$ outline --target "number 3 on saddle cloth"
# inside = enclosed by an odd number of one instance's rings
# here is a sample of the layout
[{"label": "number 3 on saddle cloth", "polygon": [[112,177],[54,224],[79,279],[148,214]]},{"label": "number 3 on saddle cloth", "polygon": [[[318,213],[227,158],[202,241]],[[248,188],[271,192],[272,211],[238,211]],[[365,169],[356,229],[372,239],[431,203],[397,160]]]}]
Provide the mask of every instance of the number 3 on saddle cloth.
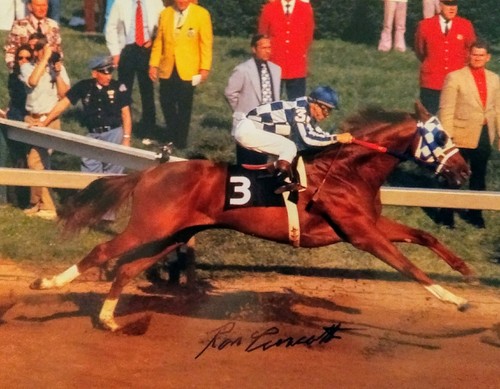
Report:
[{"label": "number 3 on saddle cloth", "polygon": [[[229,166],[226,181],[225,210],[246,207],[281,207],[285,206],[284,198],[291,202],[296,204],[298,200],[298,191],[286,192],[284,197],[280,194],[275,194],[275,191],[283,185],[283,181],[278,180],[277,176],[266,169],[254,169],[236,165]],[[307,182],[303,161],[300,157],[296,166],[296,172],[301,178],[301,183],[305,189]]]}]

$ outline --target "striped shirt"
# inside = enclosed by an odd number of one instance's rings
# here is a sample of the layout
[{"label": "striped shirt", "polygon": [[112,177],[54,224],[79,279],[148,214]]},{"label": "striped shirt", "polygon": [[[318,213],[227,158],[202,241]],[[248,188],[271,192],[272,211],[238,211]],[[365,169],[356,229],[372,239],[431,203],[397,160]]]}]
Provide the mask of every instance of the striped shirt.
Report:
[{"label": "striped shirt", "polygon": [[319,147],[324,147],[337,142],[336,136],[322,130],[318,125],[315,119],[311,117],[309,103],[307,97],[301,97],[292,101],[277,101],[270,103],[261,105],[249,112],[246,117],[254,122],[257,127],[265,131],[272,132],[287,137],[294,142],[297,146],[298,151]]}]

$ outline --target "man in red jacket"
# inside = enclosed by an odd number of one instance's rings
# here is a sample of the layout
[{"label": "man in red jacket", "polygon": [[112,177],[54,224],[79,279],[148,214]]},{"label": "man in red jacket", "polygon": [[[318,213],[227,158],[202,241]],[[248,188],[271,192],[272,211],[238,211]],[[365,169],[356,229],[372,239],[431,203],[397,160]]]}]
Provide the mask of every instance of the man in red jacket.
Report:
[{"label": "man in red jacket", "polygon": [[259,19],[258,28],[259,33],[269,36],[271,40],[272,52],[270,60],[280,66],[282,70],[282,86],[286,87],[287,100],[292,100],[306,95],[307,58],[309,49],[312,42],[315,23],[312,7],[308,1],[300,0],[270,0],[263,8]]},{"label": "man in red jacket", "polygon": [[469,48],[476,39],[476,35],[471,22],[464,18],[457,16],[458,0],[440,0],[440,14],[430,18],[421,20],[418,25],[415,37],[415,52],[421,63],[420,72],[420,98],[423,104],[430,113],[436,114],[439,108],[439,100],[445,77],[450,72],[464,67],[467,63]]}]

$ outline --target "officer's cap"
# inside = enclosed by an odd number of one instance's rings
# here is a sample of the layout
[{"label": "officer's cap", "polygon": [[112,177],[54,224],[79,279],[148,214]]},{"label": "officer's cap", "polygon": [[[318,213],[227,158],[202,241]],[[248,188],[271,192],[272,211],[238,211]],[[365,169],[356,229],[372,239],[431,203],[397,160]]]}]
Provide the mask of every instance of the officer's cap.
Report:
[{"label": "officer's cap", "polygon": [[114,68],[113,61],[111,56],[101,56],[93,58],[89,62],[89,67],[91,70],[95,70],[100,72],[102,73],[109,74],[113,72]]},{"label": "officer's cap", "polygon": [[441,0],[439,1],[445,5],[452,6],[458,5],[458,0]]}]

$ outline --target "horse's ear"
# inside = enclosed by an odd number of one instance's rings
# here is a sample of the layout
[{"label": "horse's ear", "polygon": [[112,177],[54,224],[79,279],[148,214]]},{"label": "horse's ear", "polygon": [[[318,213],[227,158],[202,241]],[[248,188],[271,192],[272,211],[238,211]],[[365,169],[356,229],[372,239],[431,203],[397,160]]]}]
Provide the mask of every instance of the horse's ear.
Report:
[{"label": "horse's ear", "polygon": [[416,100],[415,105],[415,111],[416,117],[420,120],[425,122],[426,121],[432,116],[428,111],[423,105],[420,100]]}]

